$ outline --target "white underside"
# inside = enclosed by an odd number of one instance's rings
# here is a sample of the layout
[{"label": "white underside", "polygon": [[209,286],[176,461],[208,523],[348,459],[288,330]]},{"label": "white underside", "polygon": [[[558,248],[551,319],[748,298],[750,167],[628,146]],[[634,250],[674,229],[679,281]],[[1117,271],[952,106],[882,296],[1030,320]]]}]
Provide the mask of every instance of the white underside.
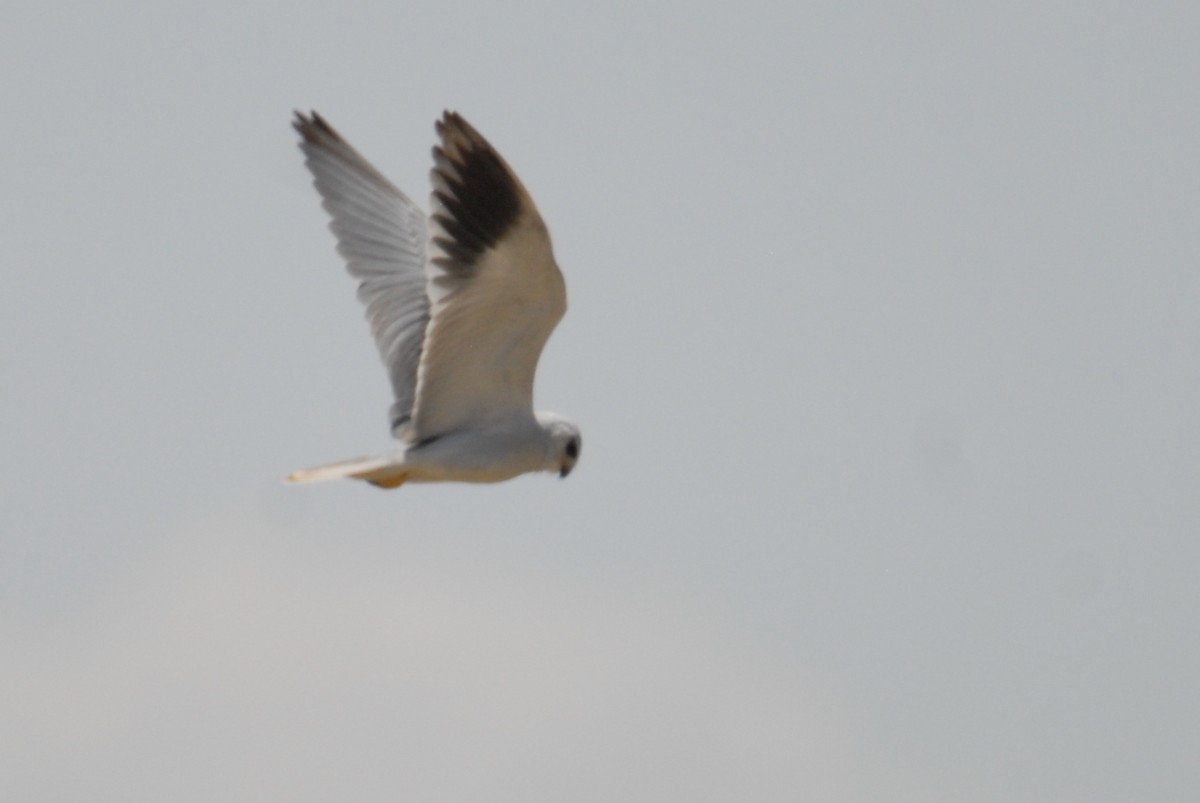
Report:
[{"label": "white underside", "polygon": [[359,479],[380,484],[407,482],[450,482],[493,483],[507,480],[524,473],[540,471],[557,471],[559,467],[552,457],[549,434],[532,419],[527,421],[512,421],[480,431],[455,433],[423,445],[379,455],[366,456],[296,471],[285,479],[290,483],[306,483],[348,478]]}]

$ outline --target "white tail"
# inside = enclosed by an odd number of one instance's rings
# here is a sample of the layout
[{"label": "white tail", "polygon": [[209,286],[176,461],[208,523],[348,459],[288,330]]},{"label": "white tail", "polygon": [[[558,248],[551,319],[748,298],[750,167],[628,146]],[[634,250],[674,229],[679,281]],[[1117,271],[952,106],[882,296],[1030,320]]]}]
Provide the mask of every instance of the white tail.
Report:
[{"label": "white tail", "polygon": [[347,478],[362,479],[380,487],[391,488],[398,487],[408,478],[402,462],[397,462],[397,455],[378,455],[358,458],[296,471],[285,478],[285,482],[292,483],[319,482]]}]

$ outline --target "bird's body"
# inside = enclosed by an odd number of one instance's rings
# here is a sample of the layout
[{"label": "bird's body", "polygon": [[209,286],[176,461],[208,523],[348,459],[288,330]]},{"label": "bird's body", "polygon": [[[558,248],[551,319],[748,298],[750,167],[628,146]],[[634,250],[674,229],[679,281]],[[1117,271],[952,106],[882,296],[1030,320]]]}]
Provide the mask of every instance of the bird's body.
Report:
[{"label": "bird's body", "polygon": [[532,411],[533,380],[541,350],[566,309],[565,284],[553,257],[548,231],[526,190],[496,151],[460,116],[448,111],[436,126],[442,143],[434,149],[432,216],[427,216],[354,150],[318,115],[298,115],[295,124],[311,172],[351,275],[360,280],[359,294],[393,385],[392,432],[402,445],[393,452],[297,471],[287,479],[299,483],[352,476],[390,489],[406,482],[500,482],[527,472],[554,471],[565,477],[577,461],[582,444],[578,427],[557,415]]}]

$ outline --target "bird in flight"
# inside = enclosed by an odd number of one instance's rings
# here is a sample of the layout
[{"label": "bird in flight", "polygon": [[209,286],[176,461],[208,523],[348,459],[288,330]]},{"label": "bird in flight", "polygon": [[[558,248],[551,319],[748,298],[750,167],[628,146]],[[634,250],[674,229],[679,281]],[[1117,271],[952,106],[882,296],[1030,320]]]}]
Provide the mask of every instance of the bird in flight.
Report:
[{"label": "bird in flight", "polygon": [[546,341],[566,310],[565,288],[546,227],[526,189],[496,150],[459,114],[447,111],[435,125],[440,143],[433,148],[431,211],[429,216],[362,157],[320,115],[297,113],[293,124],[349,273],[359,281],[358,294],[392,384],[391,433],[401,444],[391,452],[296,471],[286,479],[294,483],[353,477],[387,489],[408,482],[500,482],[528,472],[547,471],[567,477],[581,454],[580,428],[557,414],[533,411],[533,386],[537,362]]}]

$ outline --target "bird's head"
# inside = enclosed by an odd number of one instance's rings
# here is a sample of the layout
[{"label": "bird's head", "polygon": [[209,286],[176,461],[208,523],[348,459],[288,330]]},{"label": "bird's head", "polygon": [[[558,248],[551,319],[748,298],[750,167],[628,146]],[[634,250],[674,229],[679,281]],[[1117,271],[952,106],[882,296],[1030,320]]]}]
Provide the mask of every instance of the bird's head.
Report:
[{"label": "bird's head", "polygon": [[578,426],[571,422],[555,414],[539,413],[538,418],[540,424],[549,436],[550,448],[545,471],[558,471],[560,478],[565,478],[574,468],[580,456],[582,448],[582,437]]}]

